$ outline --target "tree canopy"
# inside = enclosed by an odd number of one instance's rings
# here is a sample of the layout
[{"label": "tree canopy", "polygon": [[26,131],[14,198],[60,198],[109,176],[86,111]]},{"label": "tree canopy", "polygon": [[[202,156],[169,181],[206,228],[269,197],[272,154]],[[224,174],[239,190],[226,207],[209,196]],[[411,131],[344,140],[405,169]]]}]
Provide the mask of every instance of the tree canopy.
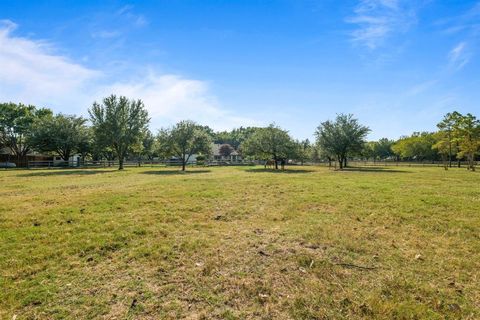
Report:
[{"label": "tree canopy", "polygon": [[208,132],[201,126],[192,121],[186,120],[178,123],[173,127],[169,129],[161,129],[157,137],[160,153],[165,156],[175,156],[181,161],[182,167],[182,171],[185,171],[186,165],[193,154],[209,154],[211,151],[211,138]]},{"label": "tree canopy", "polygon": [[368,127],[362,125],[350,114],[338,114],[334,122],[329,120],[324,122],[319,125],[315,133],[319,147],[326,153],[336,158],[339,164],[340,169],[344,168],[347,164],[347,157],[361,152],[365,143],[365,139],[370,130]]},{"label": "tree canopy", "polygon": [[112,95],[103,99],[102,104],[94,102],[89,112],[96,141],[103,146],[112,148],[119,162],[119,170],[122,170],[125,157],[130,148],[141,141],[148,129],[149,117],[142,100],[130,100],[123,96],[117,97],[116,95]]},{"label": "tree canopy", "polygon": [[12,153],[16,156],[18,160],[24,160],[27,154],[31,151],[33,146],[30,138],[33,129],[33,125],[36,120],[52,114],[51,110],[44,108],[37,109],[35,106],[29,105],[10,103],[0,103],[0,145],[9,148]]},{"label": "tree canopy", "polygon": [[295,153],[295,145],[293,140],[288,133],[288,131],[282,129],[274,124],[270,124],[268,127],[262,128],[257,128],[253,134],[242,144],[242,149],[244,154],[256,157],[263,160],[271,159],[275,160],[275,168],[278,169],[278,160],[290,158],[288,157]]},{"label": "tree canopy", "polygon": [[81,117],[59,114],[54,116],[46,116],[35,122],[31,137],[31,141],[36,147],[38,151],[45,152],[55,152],[65,161],[69,161],[70,156],[76,152],[83,153],[88,146],[90,137],[88,129],[86,125],[86,119]]},{"label": "tree canopy", "polygon": [[433,146],[435,145],[436,141],[434,134],[429,132],[416,132],[409,136],[400,138],[392,147],[392,150],[399,156],[403,159],[414,160],[428,160],[433,161],[438,158],[438,153],[434,150]]}]

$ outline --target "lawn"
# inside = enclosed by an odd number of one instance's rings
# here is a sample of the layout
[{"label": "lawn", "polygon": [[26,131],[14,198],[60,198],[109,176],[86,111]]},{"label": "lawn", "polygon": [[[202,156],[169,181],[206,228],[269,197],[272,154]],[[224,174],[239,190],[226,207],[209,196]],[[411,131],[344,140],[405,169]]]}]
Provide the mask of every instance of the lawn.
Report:
[{"label": "lawn", "polygon": [[340,172],[321,167],[291,167],[285,172],[275,172],[256,167],[193,168],[184,174],[173,169],[140,167],[120,171],[104,169],[72,170],[0,170],[0,319],[68,319],[382,319],[480,319],[480,174],[457,169],[393,167],[367,170],[353,169]]}]

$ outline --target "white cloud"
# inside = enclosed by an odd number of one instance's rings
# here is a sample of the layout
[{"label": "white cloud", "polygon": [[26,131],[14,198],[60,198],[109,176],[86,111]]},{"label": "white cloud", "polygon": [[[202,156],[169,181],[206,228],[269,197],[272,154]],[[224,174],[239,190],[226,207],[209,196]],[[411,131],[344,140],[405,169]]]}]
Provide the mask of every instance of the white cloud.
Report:
[{"label": "white cloud", "polygon": [[106,70],[93,70],[56,53],[50,44],[46,42],[18,37],[11,34],[17,26],[11,21],[0,21],[0,101],[8,101],[52,107],[56,112],[87,114],[87,109],[94,100],[98,101],[110,94],[124,95],[130,98],[143,99],[152,119],[152,129],[172,124],[180,119],[190,119],[217,129],[226,129],[243,125],[259,124],[250,119],[236,115],[222,107],[214,95],[210,93],[208,83],[198,80],[194,80],[173,74],[159,74],[153,70],[146,72],[131,71],[127,73],[134,75],[121,82],[113,80],[117,78]]},{"label": "white cloud", "polygon": [[449,63],[450,66],[456,70],[460,70],[461,69],[470,61],[471,55],[467,49],[467,43],[465,42],[461,42],[451,49],[448,55]]},{"label": "white cloud", "polygon": [[198,122],[202,124],[206,124],[217,130],[222,130],[243,125],[254,125],[259,123],[248,118],[237,116],[221,107],[215,96],[211,94],[207,83],[203,81],[187,79],[176,75],[167,74],[161,75],[151,71],[146,76],[139,79],[128,82],[121,82],[102,88],[103,92],[99,92],[97,96],[102,97],[112,93],[124,95],[133,98],[140,98],[146,106],[152,119],[152,127],[156,128],[177,122],[183,119],[190,119]]},{"label": "white cloud", "polygon": [[70,103],[69,94],[82,90],[88,82],[100,76],[100,72],[89,69],[62,56],[54,54],[51,45],[43,41],[33,41],[27,38],[15,37],[11,35],[16,26],[13,22],[2,20],[0,26],[0,101],[22,101],[26,103],[32,102],[43,105],[48,105],[51,101],[56,100],[61,103]]},{"label": "white cloud", "polygon": [[353,16],[345,20],[349,23],[357,25],[357,27],[351,34],[352,41],[355,43],[373,50],[382,45],[386,39],[396,33],[402,33],[407,31],[412,24],[416,22],[416,13],[414,8],[405,4],[399,0],[360,0],[359,4],[355,7]]}]

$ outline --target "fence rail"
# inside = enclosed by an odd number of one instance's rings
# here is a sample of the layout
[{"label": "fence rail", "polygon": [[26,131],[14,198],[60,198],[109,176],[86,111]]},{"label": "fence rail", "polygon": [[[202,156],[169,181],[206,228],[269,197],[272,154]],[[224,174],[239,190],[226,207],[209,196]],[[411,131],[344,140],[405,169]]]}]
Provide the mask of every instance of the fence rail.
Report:
[{"label": "fence rail", "polygon": [[[118,161],[99,160],[101,161],[29,161],[27,167],[30,168],[59,168],[63,167],[78,168],[91,168],[114,167],[119,165]],[[196,162],[190,161],[185,164],[188,166],[224,166],[235,165],[235,166],[261,164],[259,161],[254,161],[238,160],[234,161],[230,160],[206,160]],[[182,166],[182,162],[177,160],[155,160],[151,161],[145,160],[141,160],[137,161],[124,161],[124,167],[156,166]]]},{"label": "fence rail", "polygon": [[[60,168],[64,167],[73,168],[96,168],[115,167],[119,165],[119,161],[98,160],[100,161],[50,161],[27,161],[27,168]],[[348,161],[348,166],[382,166],[387,167],[391,166],[422,167],[442,167],[446,164],[441,161],[403,161],[383,160],[379,161],[352,160]],[[185,165],[190,166],[235,166],[258,165],[262,165],[266,162],[262,160],[206,160],[195,162],[190,161]],[[176,160],[146,160],[132,161],[124,161],[124,167],[157,166],[181,166],[183,162]],[[321,161],[319,162],[307,162],[303,163],[297,162],[290,162],[286,165],[305,165],[326,166],[337,167],[338,163],[334,161]],[[452,162],[452,167],[467,167],[468,161]]]},{"label": "fence rail", "polygon": [[[442,161],[405,161],[383,160],[374,161],[356,160],[348,160],[348,166],[381,166],[386,167],[390,166],[423,167],[444,167],[445,163]],[[317,162],[305,163],[308,165],[316,165],[331,166],[333,167],[338,166],[338,162],[332,161],[331,163],[323,161],[321,162]],[[468,161],[452,162],[452,167],[468,167]],[[479,163],[476,161],[475,165]]]}]

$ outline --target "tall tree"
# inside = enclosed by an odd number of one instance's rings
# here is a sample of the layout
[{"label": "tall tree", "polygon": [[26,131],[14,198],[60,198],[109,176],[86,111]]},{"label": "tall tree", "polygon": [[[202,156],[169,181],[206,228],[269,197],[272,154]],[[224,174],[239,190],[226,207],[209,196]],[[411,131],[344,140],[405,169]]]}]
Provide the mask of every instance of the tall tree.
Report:
[{"label": "tall tree", "polygon": [[283,159],[285,160],[295,153],[295,145],[293,140],[288,133],[288,131],[282,129],[274,124],[270,124],[268,127],[256,129],[254,133],[242,144],[242,149],[245,154],[248,155],[254,156],[261,159],[273,159],[275,162],[275,169],[278,169],[278,161]]},{"label": "tall tree", "polygon": [[88,129],[85,124],[87,119],[80,117],[59,114],[55,116],[47,116],[35,122],[31,137],[32,144],[40,151],[45,152],[55,152],[65,161],[69,161],[70,156],[76,152],[80,152],[80,148],[88,139]]},{"label": "tall tree", "polygon": [[187,120],[177,123],[173,128],[160,130],[158,137],[159,153],[165,156],[175,156],[181,161],[182,167],[182,171],[185,171],[186,165],[193,154],[209,154],[211,151],[211,139],[209,134],[205,130],[205,128],[192,121]]},{"label": "tall tree", "polygon": [[90,118],[96,139],[102,146],[109,146],[114,150],[119,162],[119,170],[124,169],[124,160],[130,147],[140,141],[143,137],[148,128],[149,119],[147,110],[141,100],[130,100],[124,96],[117,97],[116,95],[112,95],[103,99],[102,104],[94,103],[89,111]]},{"label": "tall tree", "polygon": [[480,121],[476,117],[469,113],[467,115],[461,116],[456,126],[457,133],[457,138],[459,141],[459,147],[458,158],[466,158],[468,165],[469,170],[475,171],[475,157],[478,152],[480,148]]},{"label": "tall tree", "polygon": [[434,136],[436,140],[436,142],[432,147],[432,149],[437,150],[438,154],[441,156],[445,171],[446,170],[448,170],[449,165],[451,168],[452,147],[452,143],[449,137],[447,132],[441,130],[439,131],[434,133]]},{"label": "tall tree", "polygon": [[365,143],[365,139],[370,130],[368,127],[362,125],[350,114],[338,114],[334,122],[329,120],[320,124],[315,133],[318,145],[325,152],[337,158],[340,169],[342,169],[347,166],[347,157],[361,152]]},{"label": "tall tree", "polygon": [[34,106],[28,105],[9,103],[0,103],[0,144],[10,149],[11,153],[15,155],[18,161],[25,161],[27,155],[32,149],[32,145],[30,141],[30,136],[32,132],[35,120],[52,114],[51,110],[44,108],[38,109]]},{"label": "tall tree", "polygon": [[436,149],[443,154],[443,157],[445,157],[445,151],[448,151],[448,163],[449,167],[452,167],[452,157],[454,153],[459,152],[456,150],[457,144],[455,138],[456,129],[458,126],[459,121],[463,116],[455,110],[454,112],[446,114],[440,123],[437,124],[438,129],[443,133],[437,136],[437,139],[440,139],[435,146],[439,147]]}]

